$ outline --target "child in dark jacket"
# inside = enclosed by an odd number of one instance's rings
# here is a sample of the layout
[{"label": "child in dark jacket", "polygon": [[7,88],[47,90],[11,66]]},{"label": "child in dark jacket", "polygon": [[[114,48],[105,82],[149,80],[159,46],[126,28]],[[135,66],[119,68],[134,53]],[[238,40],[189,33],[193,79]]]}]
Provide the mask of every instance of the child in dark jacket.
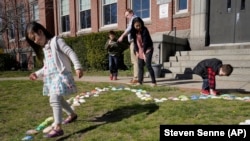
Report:
[{"label": "child in dark jacket", "polygon": [[117,42],[117,39],[115,35],[115,32],[111,30],[110,32],[109,30],[109,38],[106,43],[105,45],[105,49],[108,51],[109,59],[109,64],[110,76],[110,80],[118,80],[117,75],[118,77],[118,68],[119,58],[122,52],[121,51],[123,47],[121,46],[125,45],[121,42]]},{"label": "child in dark jacket", "polygon": [[203,80],[202,89],[200,93],[203,94],[207,95],[212,94],[210,95],[215,95],[219,94],[217,90],[216,92],[216,75],[221,76],[230,76],[233,70],[233,67],[229,64],[223,64],[222,61],[216,58],[211,58],[213,59],[206,59],[199,62],[193,69],[194,74],[196,74],[202,77]]}]

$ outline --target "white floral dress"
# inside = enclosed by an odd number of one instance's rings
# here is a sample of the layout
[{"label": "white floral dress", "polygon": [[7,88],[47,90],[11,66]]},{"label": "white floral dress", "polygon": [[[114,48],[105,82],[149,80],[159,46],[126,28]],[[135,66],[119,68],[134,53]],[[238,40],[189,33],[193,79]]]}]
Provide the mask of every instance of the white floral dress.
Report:
[{"label": "white floral dress", "polygon": [[56,67],[52,53],[49,43],[45,45],[44,50],[43,48],[45,58],[44,63],[44,71],[43,80],[44,84],[43,89],[43,95],[50,95],[52,94],[65,95],[73,93],[76,93],[77,91],[73,76],[71,72],[67,72],[59,73]]}]

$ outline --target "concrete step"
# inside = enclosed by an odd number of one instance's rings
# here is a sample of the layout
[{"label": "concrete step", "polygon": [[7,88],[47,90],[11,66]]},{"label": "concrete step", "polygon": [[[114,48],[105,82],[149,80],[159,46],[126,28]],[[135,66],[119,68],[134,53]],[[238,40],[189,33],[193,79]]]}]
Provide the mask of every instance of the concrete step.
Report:
[{"label": "concrete step", "polygon": [[244,54],[249,55],[250,53],[250,49],[248,48],[244,49],[232,49],[218,50],[212,49],[214,50],[198,50],[186,51],[182,51],[176,52],[176,56],[186,56],[184,55],[191,56],[199,56],[203,55],[205,56],[214,55],[218,56],[216,55],[224,55],[222,56],[229,55],[233,55],[233,54],[235,55],[239,54],[237,55],[242,55]]},{"label": "concrete step", "polygon": [[[203,79],[199,76],[195,74],[190,74],[174,73],[166,73],[164,77],[164,78],[171,79],[175,79],[179,80],[184,79],[201,80]],[[246,75],[237,75],[233,74],[227,77],[228,76],[216,76],[216,80],[227,81],[233,81],[248,82],[250,81],[250,78],[248,74]]]},{"label": "concrete step", "polygon": [[[170,71],[169,72],[181,74],[188,74],[192,73],[192,71],[193,67],[186,68],[182,67],[171,67],[169,68],[165,68]],[[232,74],[243,75],[250,75],[250,68],[234,68],[233,72],[232,73]]]},{"label": "concrete step", "polygon": [[202,60],[212,58],[217,58],[222,60],[224,65],[225,64],[231,64],[234,68],[234,70],[232,74],[228,77],[222,77],[216,76],[216,79],[226,81],[236,81],[249,82],[250,80],[250,46],[242,46],[240,45],[236,47],[235,46],[227,47],[229,46],[224,46],[222,45],[219,49],[218,46],[214,47],[204,48],[204,50],[181,51],[176,52],[175,56],[173,56],[169,58],[169,62],[165,62],[163,63],[163,67],[166,71],[167,70],[164,76],[164,77],[174,79],[190,79],[201,80],[200,76],[196,75],[197,74],[192,74],[192,70],[194,66],[195,66]]},{"label": "concrete step", "polygon": [[206,50],[207,49],[211,50],[214,49],[216,50],[221,49],[223,50],[228,49],[246,49],[248,48],[249,50],[250,46],[250,42],[247,42],[243,43],[239,43],[225,44],[210,44],[210,46],[208,47],[203,48]]},{"label": "concrete step", "polygon": [[[200,61],[201,60],[191,60],[187,61],[173,62],[164,62],[163,65],[164,68],[176,67],[191,68],[197,65]],[[250,68],[250,60],[243,60],[245,61],[239,60],[225,60],[224,59],[223,64],[231,64],[233,67],[238,68]]]},{"label": "concrete step", "polygon": [[234,55],[202,55],[186,56],[173,56],[169,58],[169,62],[178,62],[183,61],[196,60],[200,60],[198,61],[211,58],[217,58],[223,60],[221,61],[228,60],[238,60],[236,61],[241,60],[241,61],[244,60],[250,60],[250,54],[240,54],[242,55],[236,54],[238,55],[232,54]]}]

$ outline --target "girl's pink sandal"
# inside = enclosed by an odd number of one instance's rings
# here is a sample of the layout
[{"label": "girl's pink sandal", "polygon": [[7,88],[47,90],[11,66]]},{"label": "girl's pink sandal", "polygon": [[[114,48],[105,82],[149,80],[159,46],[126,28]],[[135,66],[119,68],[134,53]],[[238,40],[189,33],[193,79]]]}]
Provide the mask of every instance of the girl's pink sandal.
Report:
[{"label": "girl's pink sandal", "polygon": [[65,120],[61,123],[63,124],[68,124],[75,121],[78,117],[76,114],[74,117],[69,117]]},{"label": "girl's pink sandal", "polygon": [[61,130],[57,130],[53,129],[50,131],[54,133],[49,133],[44,136],[44,137],[48,138],[52,138],[56,137],[61,136],[65,133],[64,132],[61,128]]}]

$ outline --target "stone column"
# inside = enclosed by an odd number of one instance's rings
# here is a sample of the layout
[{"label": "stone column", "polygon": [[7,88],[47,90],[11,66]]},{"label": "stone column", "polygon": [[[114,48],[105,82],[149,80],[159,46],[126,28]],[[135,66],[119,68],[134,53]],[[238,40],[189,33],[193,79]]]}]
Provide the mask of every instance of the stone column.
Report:
[{"label": "stone column", "polygon": [[205,48],[205,42],[206,32],[208,32],[206,27],[208,24],[207,18],[208,14],[207,5],[207,1],[205,0],[192,0],[191,19],[191,30],[189,42],[190,42],[190,46],[192,50],[201,50]]}]

